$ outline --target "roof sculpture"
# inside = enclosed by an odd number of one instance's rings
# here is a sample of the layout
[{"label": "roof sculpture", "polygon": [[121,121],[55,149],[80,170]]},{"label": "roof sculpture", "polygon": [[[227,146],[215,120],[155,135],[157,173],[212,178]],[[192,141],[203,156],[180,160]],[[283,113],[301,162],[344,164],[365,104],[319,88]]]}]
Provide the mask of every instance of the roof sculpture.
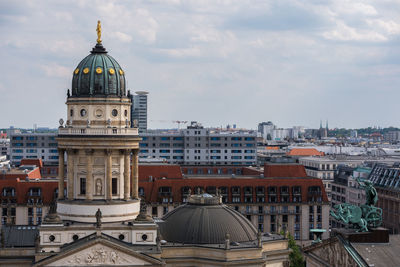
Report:
[{"label": "roof sculpture", "polygon": [[121,97],[126,95],[124,71],[114,58],[107,54],[108,53],[102,44],[101,35],[101,25],[99,20],[96,31],[98,37],[95,47],[92,49],[91,54],[86,57],[81,61],[73,72],[72,87],[72,97],[95,97],[114,96]]},{"label": "roof sculpture", "polygon": [[338,220],[343,222],[343,223],[352,225],[353,227],[357,228],[357,232],[365,232],[369,231],[368,227],[379,227],[382,223],[382,209],[375,207],[378,200],[378,195],[375,189],[370,181],[366,181],[362,182],[358,177],[357,181],[360,187],[364,189],[367,197],[365,205],[358,206],[346,203],[334,205],[334,210],[330,211],[331,216]]}]

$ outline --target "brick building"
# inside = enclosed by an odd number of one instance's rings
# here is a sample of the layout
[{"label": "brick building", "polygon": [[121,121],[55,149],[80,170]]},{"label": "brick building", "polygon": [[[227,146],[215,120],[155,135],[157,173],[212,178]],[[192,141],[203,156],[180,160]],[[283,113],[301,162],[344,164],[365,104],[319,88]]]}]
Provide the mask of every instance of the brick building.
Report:
[{"label": "brick building", "polygon": [[[277,232],[286,229],[300,242],[308,242],[312,237],[308,229],[317,228],[329,229],[329,205],[326,194],[320,179],[307,177],[303,166],[298,164],[267,164],[262,168],[254,168],[234,166],[184,166],[164,164],[144,164],[139,166],[139,193],[148,203],[147,212],[154,217],[161,217],[181,204],[186,203],[189,193],[204,192],[212,194],[220,193],[224,203],[243,214],[259,229],[264,232]],[[0,187],[2,203],[2,224],[22,224],[35,225],[39,224],[47,213],[51,203],[58,194],[57,179],[51,178],[57,169],[55,166],[45,167],[40,160],[22,160],[20,169],[13,169],[7,172],[6,179],[0,180]],[[25,171],[26,166],[30,166],[31,170]]]}]

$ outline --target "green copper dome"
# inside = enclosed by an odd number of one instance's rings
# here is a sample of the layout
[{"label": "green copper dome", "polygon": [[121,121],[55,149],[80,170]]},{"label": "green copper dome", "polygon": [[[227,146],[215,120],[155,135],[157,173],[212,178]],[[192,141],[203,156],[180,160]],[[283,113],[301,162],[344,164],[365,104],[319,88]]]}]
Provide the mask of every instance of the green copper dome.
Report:
[{"label": "green copper dome", "polygon": [[73,74],[72,85],[72,97],[85,97],[92,96],[96,97],[111,96],[124,96],[126,95],[124,71],[122,69],[115,59],[108,55],[106,49],[98,42],[91,52],[91,54],[84,58],[78,65]]}]

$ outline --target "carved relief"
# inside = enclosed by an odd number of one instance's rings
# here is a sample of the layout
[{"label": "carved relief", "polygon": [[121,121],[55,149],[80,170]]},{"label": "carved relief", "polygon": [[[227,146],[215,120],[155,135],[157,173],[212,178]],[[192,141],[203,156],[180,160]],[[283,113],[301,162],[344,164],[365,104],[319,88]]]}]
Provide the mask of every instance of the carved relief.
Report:
[{"label": "carved relief", "polygon": [[334,242],[328,243],[317,249],[313,251],[313,254],[317,255],[317,256],[330,266],[338,267],[345,266],[352,267],[357,265],[353,259],[353,258],[349,256],[347,251],[343,246],[342,244],[336,241],[337,242]]},{"label": "carved relief", "polygon": [[92,248],[89,252],[83,253],[79,255],[74,255],[72,259],[67,260],[67,264],[84,266],[89,265],[97,265],[102,264],[106,265],[110,264],[115,265],[125,264],[129,263],[129,260],[124,258],[119,252],[107,248],[102,247],[98,248]]}]

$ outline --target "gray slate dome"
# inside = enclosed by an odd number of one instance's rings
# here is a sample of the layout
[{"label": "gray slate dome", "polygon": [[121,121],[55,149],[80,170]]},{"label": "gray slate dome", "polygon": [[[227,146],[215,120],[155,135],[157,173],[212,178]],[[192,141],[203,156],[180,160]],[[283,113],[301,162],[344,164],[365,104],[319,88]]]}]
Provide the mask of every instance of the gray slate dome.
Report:
[{"label": "gray slate dome", "polygon": [[92,49],[91,54],[84,58],[78,65],[74,71],[72,82],[72,97],[81,97],[79,96],[87,97],[92,96],[96,97],[111,96],[126,96],[125,83],[125,77],[124,72],[116,60],[107,54],[108,53],[101,43],[97,43],[95,47]]},{"label": "gray slate dome", "polygon": [[220,198],[205,194],[203,195],[192,195],[187,204],[178,207],[165,215],[159,225],[162,238],[168,242],[191,244],[223,244],[226,238],[226,234],[230,234],[230,242],[244,242],[257,240],[257,231],[250,221],[238,212],[221,203]]}]

